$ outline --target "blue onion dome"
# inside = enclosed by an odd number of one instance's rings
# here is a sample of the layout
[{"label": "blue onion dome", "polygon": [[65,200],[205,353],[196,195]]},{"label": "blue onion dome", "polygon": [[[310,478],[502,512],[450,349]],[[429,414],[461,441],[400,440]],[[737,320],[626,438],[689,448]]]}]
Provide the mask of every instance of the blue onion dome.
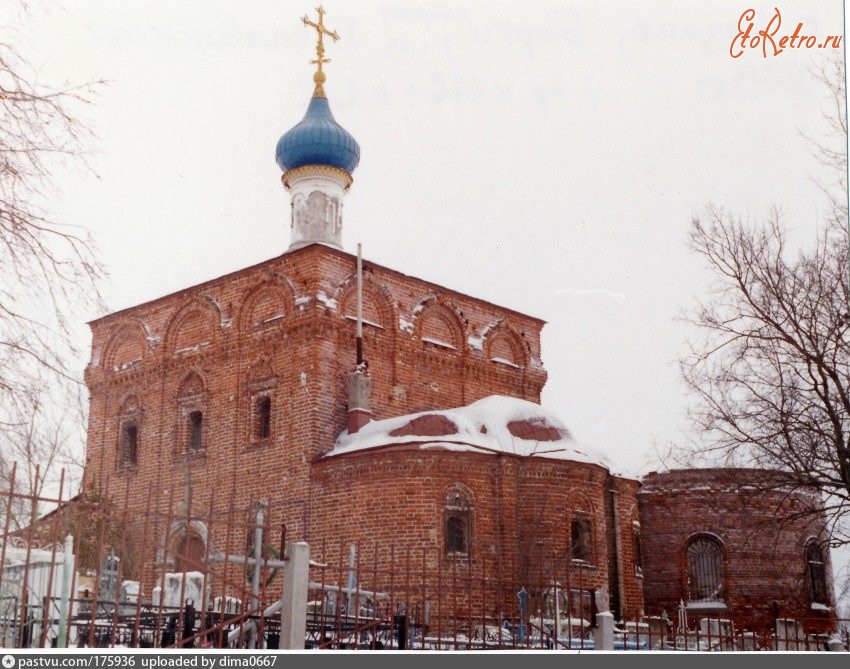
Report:
[{"label": "blue onion dome", "polygon": [[332,113],[327,99],[317,86],[317,93],[311,100],[305,115],[301,121],[281,137],[276,147],[276,162],[284,172],[306,165],[324,165],[338,168],[350,174],[358,166],[360,155],[360,148],[353,136],[337,123]]}]

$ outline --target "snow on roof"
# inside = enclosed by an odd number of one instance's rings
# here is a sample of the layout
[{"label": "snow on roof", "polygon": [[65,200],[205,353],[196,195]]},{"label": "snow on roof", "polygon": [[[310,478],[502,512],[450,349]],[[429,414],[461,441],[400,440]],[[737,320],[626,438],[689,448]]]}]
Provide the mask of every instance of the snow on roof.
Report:
[{"label": "snow on roof", "polygon": [[491,396],[463,407],[438,411],[428,411],[370,422],[354,434],[342,433],[331,450],[323,454],[325,458],[387,446],[418,444],[421,449],[437,449],[462,452],[503,453],[527,457],[536,457],[596,464],[610,469],[610,462],[601,452],[578,445],[561,421],[556,416],[539,405],[525,400],[502,396]]}]

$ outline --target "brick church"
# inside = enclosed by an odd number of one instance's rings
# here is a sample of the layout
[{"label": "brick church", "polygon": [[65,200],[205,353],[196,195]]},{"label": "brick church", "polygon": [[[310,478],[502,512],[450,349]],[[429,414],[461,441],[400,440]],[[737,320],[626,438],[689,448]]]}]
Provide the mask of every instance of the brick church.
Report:
[{"label": "brick church", "polygon": [[458,564],[483,578],[495,570],[532,583],[542,570],[608,593],[612,612],[630,620],[683,606],[696,613],[760,621],[774,614],[830,622],[835,616],[829,557],[819,530],[802,521],[779,526],[772,520],[777,508],[813,500],[753,491],[751,470],[701,469],[653,473],[642,481],[616,473],[615,453],[601,453],[576,441],[562,421],[540,404],[547,377],[540,348],[543,320],[365,260],[359,273],[357,256],[343,249],[343,205],[361,155],[358,143],[334,118],[325,89],[321,12],[315,88],[302,120],[281,137],[275,152],[291,207],[291,244],[285,252],[266,261],[92,321],[92,355],[84,375],[91,395],[84,486],[102,485],[135,516],[174,515],[162,538],[138,549],[159,572],[195,569],[201,555],[224,549],[228,530],[224,523],[181,522],[178,510],[188,502],[212,517],[229,509],[249,509],[262,499],[273,525],[285,524],[290,538],[308,542],[317,558],[321,546],[376,541],[447,572]]}]

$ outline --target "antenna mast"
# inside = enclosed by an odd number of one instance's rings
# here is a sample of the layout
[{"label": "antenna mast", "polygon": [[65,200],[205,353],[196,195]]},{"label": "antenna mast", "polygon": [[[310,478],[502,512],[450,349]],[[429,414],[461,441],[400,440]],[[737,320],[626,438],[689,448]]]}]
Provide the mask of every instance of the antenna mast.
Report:
[{"label": "antenna mast", "polygon": [[363,353],[362,328],[362,255],[361,243],[357,243],[356,290],[356,363],[358,367],[364,362]]}]

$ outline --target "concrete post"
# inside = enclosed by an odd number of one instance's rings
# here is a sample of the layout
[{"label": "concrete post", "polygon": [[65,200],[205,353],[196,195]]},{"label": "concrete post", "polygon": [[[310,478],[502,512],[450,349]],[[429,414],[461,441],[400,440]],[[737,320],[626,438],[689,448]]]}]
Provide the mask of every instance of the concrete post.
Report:
[{"label": "concrete post", "polygon": [[357,432],[365,425],[371,421],[371,379],[365,371],[359,369],[349,374],[348,424],[349,435]]},{"label": "concrete post", "polygon": [[614,650],[614,615],[610,612],[601,612],[596,615],[596,627],[594,631],[594,646],[595,650]]},{"label": "concrete post", "polygon": [[305,644],[309,571],[309,546],[304,542],[296,542],[287,544],[284,574],[281,619],[280,649],[304,649]]},{"label": "concrete post", "polygon": [[68,621],[70,613],[70,607],[71,585],[73,578],[74,567],[73,536],[69,533],[65,538],[63,558],[63,574],[59,616],[59,620],[57,640],[57,648],[65,648],[67,644]]},{"label": "concrete post", "polygon": [[351,615],[356,615],[355,612],[359,610],[359,602],[355,602],[357,591],[356,553],[356,544],[350,544],[349,569],[347,584],[348,591],[345,597],[345,613]]},{"label": "concrete post", "polygon": [[[264,511],[267,505],[266,500],[261,500],[258,506],[256,514],[254,530],[254,540],[253,557],[255,560],[253,567],[251,588],[252,586],[251,607],[253,610],[259,606],[261,565],[262,556],[263,536],[265,517]],[[262,648],[262,641],[257,638],[256,631],[252,631],[249,637],[248,644],[248,649],[256,649],[258,642]]]}]

